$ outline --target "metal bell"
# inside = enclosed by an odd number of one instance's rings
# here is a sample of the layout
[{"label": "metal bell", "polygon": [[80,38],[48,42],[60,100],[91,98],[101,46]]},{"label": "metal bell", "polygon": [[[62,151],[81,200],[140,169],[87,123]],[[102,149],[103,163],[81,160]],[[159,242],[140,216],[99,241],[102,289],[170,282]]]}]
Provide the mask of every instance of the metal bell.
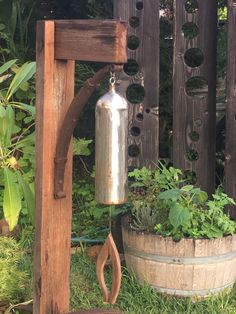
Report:
[{"label": "metal bell", "polygon": [[110,81],[110,90],[97,101],[95,113],[96,124],[95,131],[95,197],[96,201],[102,204],[121,204],[127,201],[127,144],[128,122],[128,105],[126,100],[115,91],[114,80]]}]

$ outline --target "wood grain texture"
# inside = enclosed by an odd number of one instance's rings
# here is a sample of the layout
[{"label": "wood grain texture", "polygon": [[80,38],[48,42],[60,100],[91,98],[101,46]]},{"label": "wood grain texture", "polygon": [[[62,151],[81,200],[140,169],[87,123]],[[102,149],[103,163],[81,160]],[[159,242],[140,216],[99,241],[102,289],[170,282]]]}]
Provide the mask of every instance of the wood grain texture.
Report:
[{"label": "wood grain texture", "polygon": [[34,314],[44,314],[48,313],[57,314],[65,313],[69,311],[70,287],[69,281],[70,269],[70,248],[72,204],[71,200],[72,182],[72,154],[70,149],[67,162],[65,180],[66,198],[61,200],[55,200],[53,193],[54,167],[54,160],[58,130],[62,119],[68,106],[73,98],[74,90],[74,61],[59,61],[54,59],[54,21],[45,21],[37,23],[37,35],[36,56],[37,64],[36,87],[36,173],[35,180],[36,212],[34,262]]},{"label": "wood grain texture", "polygon": [[127,27],[125,22],[110,20],[55,20],[55,58],[57,59],[104,62],[109,63],[125,63],[127,59],[126,48]]},{"label": "wood grain texture", "polygon": [[236,271],[235,267],[236,257],[235,235],[213,240],[205,239],[198,240],[192,239],[182,239],[178,242],[174,242],[171,237],[162,237],[154,234],[146,233],[139,233],[131,230],[124,218],[122,226],[122,231],[124,246],[126,264],[129,269],[134,272],[139,280],[146,282],[151,285],[158,291],[167,294],[185,297],[194,297],[203,298],[212,294],[216,294],[228,287],[232,287],[236,279]]},{"label": "wood grain texture", "polygon": [[[236,39],[235,35],[236,25],[236,10],[235,1],[229,0],[228,3],[228,21],[227,25],[228,29],[227,52],[227,71],[226,94],[227,99],[226,112],[226,138],[225,161],[225,189],[227,194],[232,197],[236,200],[236,178],[235,174],[236,164]],[[235,207],[231,212],[232,216],[236,219],[236,212]]]},{"label": "wood grain texture", "polygon": [[[137,0],[114,0],[114,16],[119,19],[129,21],[130,18],[135,17],[139,19],[139,26],[134,28],[129,25],[128,30],[128,36],[137,36],[140,42],[139,47],[135,50],[128,49],[128,59],[136,60],[139,66],[139,71],[137,75],[129,76],[124,72],[119,76],[120,84],[117,88],[118,92],[125,96],[127,88],[130,84],[142,84],[141,76],[143,75],[143,81],[145,92],[145,96],[143,102],[138,104],[129,103],[129,130],[133,127],[137,127],[141,130],[140,135],[134,136],[130,133],[128,137],[128,145],[134,145],[138,147],[139,153],[137,157],[128,156],[128,166],[140,166],[155,167],[153,162],[157,162],[159,151],[159,0],[155,0],[143,1],[143,7],[140,11],[136,7]],[[137,114],[143,114],[143,121],[137,120]]]},{"label": "wood grain texture", "polygon": [[[216,35],[217,27],[216,0],[210,0],[198,1],[198,10],[194,13],[187,13],[185,10],[185,0],[174,0],[175,15],[174,28],[173,93],[173,157],[174,165],[184,170],[189,170],[195,172],[197,176],[197,180],[196,184],[209,193],[213,192],[215,188],[215,110],[216,98],[215,100],[216,84]],[[208,93],[206,97],[201,99],[186,95],[185,83],[188,79],[196,76],[202,76],[208,81]],[[184,59],[185,51],[190,48],[199,48],[203,51],[204,59],[202,65],[192,68],[186,65]],[[199,33],[195,38],[191,39],[185,38],[182,32],[182,26],[187,22],[194,22],[198,27]],[[192,149],[197,151],[199,158],[194,161],[190,161],[187,157],[187,152]],[[190,132],[196,132],[199,136],[199,140],[193,141],[190,137]]]}]

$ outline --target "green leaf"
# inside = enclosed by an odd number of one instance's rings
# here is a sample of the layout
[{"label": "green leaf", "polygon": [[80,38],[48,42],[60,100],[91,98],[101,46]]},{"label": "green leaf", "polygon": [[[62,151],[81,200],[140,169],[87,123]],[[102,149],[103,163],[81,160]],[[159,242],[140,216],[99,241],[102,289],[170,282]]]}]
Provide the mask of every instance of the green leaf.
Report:
[{"label": "green leaf", "polygon": [[23,148],[29,146],[33,146],[35,141],[35,133],[32,133],[28,135],[23,139],[17,142],[15,146],[14,144],[15,149],[18,149]]},{"label": "green leaf", "polygon": [[25,92],[28,91],[29,87],[29,83],[27,82],[23,82],[19,87],[21,90]]},{"label": "green leaf", "polygon": [[[11,143],[11,136],[13,131],[14,121],[14,112],[11,106],[7,106],[7,108],[5,109],[1,107],[0,119],[0,136],[1,140],[5,146],[9,146]],[[5,110],[5,115],[4,113]]]},{"label": "green leaf", "polygon": [[35,115],[35,107],[31,105],[25,104],[21,102],[9,102],[10,106],[11,104],[12,106],[28,112],[33,116]]},{"label": "green leaf", "polygon": [[20,88],[21,84],[28,81],[34,74],[36,69],[36,63],[34,62],[29,62],[31,63],[26,63],[22,65],[18,72],[16,74],[11,83],[6,96],[7,100],[9,100],[14,93]]},{"label": "green leaf", "polygon": [[26,182],[19,171],[17,171],[17,176],[18,182],[20,185],[22,189],[24,198],[26,202],[29,216],[31,222],[33,226],[34,224],[35,206],[34,195],[28,183],[29,182]]},{"label": "green leaf", "polygon": [[179,189],[169,189],[171,190],[167,190],[163,192],[161,192],[159,198],[163,200],[174,200],[178,199],[178,198],[181,194],[181,190]]},{"label": "green leaf", "polygon": [[200,204],[205,204],[208,199],[208,195],[205,191],[201,191],[201,190],[195,195],[194,196],[194,201],[195,201]]},{"label": "green leaf", "polygon": [[7,62],[0,67],[0,75],[10,68],[12,67],[12,65],[16,63],[17,59],[13,59],[15,60],[11,60]]},{"label": "green leaf", "polygon": [[0,31],[4,30],[6,27],[4,24],[0,24]]},{"label": "green leaf", "polygon": [[87,156],[91,154],[89,147],[88,149],[88,145],[93,141],[91,140],[79,139],[73,138],[73,154],[76,155],[82,155]]},{"label": "green leaf", "polygon": [[10,232],[11,231],[12,231],[15,226],[16,226],[21,208],[21,199],[19,191],[19,187],[15,180],[14,172],[8,168],[4,168],[4,182],[5,184],[4,191],[3,208],[4,216],[9,225]]},{"label": "green leaf", "polygon": [[190,219],[190,215],[189,210],[185,207],[178,203],[175,203],[170,210],[169,215],[169,219],[171,224],[175,229],[182,225],[185,225]]},{"label": "green leaf", "polygon": [[6,110],[6,114],[8,125],[5,136],[5,142],[6,146],[11,145],[11,137],[14,132],[14,124],[15,116],[14,111],[11,106],[7,106]]},{"label": "green leaf", "polygon": [[2,106],[0,106],[0,118],[4,118],[6,115],[6,111],[4,107]]},{"label": "green leaf", "polygon": [[135,182],[130,185],[132,188],[142,187],[145,187],[145,184],[141,182]]},{"label": "green leaf", "polygon": [[184,186],[180,189],[183,191],[189,192],[190,191],[193,189],[193,185],[188,185]]}]

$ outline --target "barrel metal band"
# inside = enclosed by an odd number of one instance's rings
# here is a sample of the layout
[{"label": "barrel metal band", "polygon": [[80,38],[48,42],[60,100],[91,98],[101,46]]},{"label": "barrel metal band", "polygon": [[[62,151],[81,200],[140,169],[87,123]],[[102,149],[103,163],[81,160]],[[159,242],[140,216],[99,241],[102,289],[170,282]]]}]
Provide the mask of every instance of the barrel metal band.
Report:
[{"label": "barrel metal band", "polygon": [[193,265],[198,264],[204,264],[214,262],[218,262],[230,260],[236,257],[236,251],[233,251],[225,254],[219,255],[210,256],[202,257],[186,257],[168,256],[164,256],[156,255],[151,253],[147,253],[143,251],[138,250],[124,243],[124,250],[126,254],[132,255],[136,257],[148,260],[155,261],[160,263],[175,264]]},{"label": "barrel metal band", "polygon": [[234,284],[235,281],[233,281],[223,286],[215,288],[199,290],[183,290],[167,288],[160,287],[155,285],[150,285],[159,292],[179,296],[190,296],[195,297],[195,296],[199,297],[203,296],[202,297],[210,296],[211,294],[215,294],[220,292],[227,288],[231,288]]}]

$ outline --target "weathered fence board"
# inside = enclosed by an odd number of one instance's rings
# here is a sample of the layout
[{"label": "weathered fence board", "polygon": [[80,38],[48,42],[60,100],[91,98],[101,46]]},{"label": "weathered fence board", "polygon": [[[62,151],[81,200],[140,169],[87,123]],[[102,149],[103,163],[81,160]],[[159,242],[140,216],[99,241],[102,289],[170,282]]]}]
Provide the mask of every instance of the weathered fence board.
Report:
[{"label": "weathered fence board", "polygon": [[[215,0],[205,0],[197,1],[198,5],[196,9],[189,7],[185,8],[185,4],[190,2],[182,0],[174,0],[175,19],[174,24],[174,34],[173,97],[173,158],[175,166],[191,173],[196,174],[196,184],[209,193],[214,192],[215,172],[215,113],[216,73],[216,59],[217,3]],[[188,80],[194,77],[201,77],[205,79],[208,85],[208,93],[206,90],[206,85],[199,95],[199,90],[193,89],[191,84]],[[187,80],[189,89],[186,92],[186,84]],[[200,50],[189,50],[191,48],[199,48]],[[190,27],[190,31],[186,31],[186,27]],[[194,53],[197,53],[198,56],[194,58]],[[198,81],[200,85],[202,81]]]},{"label": "weathered fence board", "polygon": [[[232,197],[236,200],[236,38],[235,34],[236,28],[236,1],[232,0],[228,0],[228,29],[227,52],[227,89],[226,94],[227,98],[226,113],[226,137],[225,160],[225,188],[228,195]],[[236,218],[236,213],[234,209],[231,213],[234,218]]]},{"label": "weathered fence board", "polygon": [[[134,103],[129,102],[129,128],[130,132],[128,138],[129,151],[128,166],[142,166],[153,167],[158,158],[159,150],[159,0],[138,1],[134,0],[114,0],[114,16],[119,19],[129,21],[128,34],[128,48],[131,47],[133,49],[128,49],[128,59],[133,60],[135,66],[136,61],[139,69],[132,71],[132,76],[124,72],[118,77],[121,81],[117,88],[118,92],[126,96],[126,92],[128,87],[133,84],[141,85],[141,90],[144,86],[145,94],[144,99],[138,100]],[[135,50],[135,39],[138,46]]]}]

